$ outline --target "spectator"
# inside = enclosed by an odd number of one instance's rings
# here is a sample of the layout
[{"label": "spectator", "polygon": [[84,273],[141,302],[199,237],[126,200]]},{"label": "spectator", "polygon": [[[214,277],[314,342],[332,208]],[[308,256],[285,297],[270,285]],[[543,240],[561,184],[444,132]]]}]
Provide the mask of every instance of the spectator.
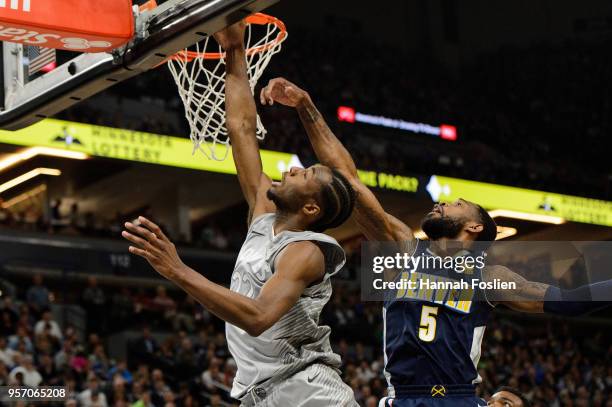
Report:
[{"label": "spectator", "polygon": [[154,298],[152,303],[156,310],[158,310],[165,314],[174,310],[175,306],[174,300],[167,295],[166,288],[160,285],[156,289],[156,295]]},{"label": "spectator", "polygon": [[179,331],[184,328],[190,333],[194,332],[195,326],[194,316],[196,315],[198,306],[195,300],[190,296],[186,295],[184,299],[179,306],[172,322],[172,326],[175,331]]},{"label": "spectator", "polygon": [[40,335],[44,333],[45,329],[47,329],[50,335],[57,339],[57,340],[61,342],[62,336],[61,330],[57,322],[52,319],[52,314],[50,310],[47,310],[43,312],[41,320],[37,322],[34,328],[34,335]]},{"label": "spectator", "polygon": [[9,378],[13,381],[18,383],[21,381],[17,377],[17,375],[21,374],[23,378],[23,384],[30,387],[38,387],[41,383],[43,379],[39,372],[36,369],[33,364],[33,360],[32,356],[28,354],[23,356],[22,360],[22,364],[14,368],[10,373]]},{"label": "spectator", "polygon": [[155,407],[151,399],[151,393],[148,391],[143,391],[139,399],[134,403],[133,403],[131,407]]},{"label": "spectator", "polygon": [[49,308],[50,300],[49,302],[50,295],[49,291],[43,284],[43,278],[41,274],[35,274],[33,278],[33,285],[28,288],[26,295],[27,303],[31,308],[36,315],[40,315],[43,311]]},{"label": "spectator", "polygon": [[27,353],[31,353],[34,351],[34,347],[25,327],[22,325],[18,325],[17,329],[15,334],[9,337],[8,341],[8,345],[11,349],[15,350],[19,350],[21,344]]},{"label": "spectator", "polygon": [[115,293],[112,298],[112,303],[111,314],[114,327],[119,328],[123,328],[130,323],[134,313],[134,305],[130,290],[128,287],[122,287],[120,291]]},{"label": "spectator", "polygon": [[97,344],[89,356],[88,360],[90,368],[99,376],[104,376],[108,370],[109,366],[109,362],[102,344]]},{"label": "spectator", "polygon": [[[17,323],[17,325],[22,327],[26,330],[28,335],[33,334],[33,326],[35,321],[34,316],[30,311],[30,308],[25,304],[21,304],[19,307],[19,317]],[[36,316],[40,317],[40,314]]]},{"label": "spectator", "polygon": [[231,388],[237,369],[237,364],[233,358],[228,358],[225,363],[223,372],[222,381],[223,385],[227,387],[227,388]]},{"label": "spectator", "polygon": [[60,380],[58,373],[53,363],[53,359],[47,354],[42,354],[39,358],[39,372],[42,378],[42,384],[46,386],[54,386],[59,384]]},{"label": "spectator", "polygon": [[11,310],[7,309],[2,309],[0,312],[0,336],[6,337],[15,333],[17,328],[17,321],[18,317],[16,313],[11,312]]},{"label": "spectator", "polygon": [[4,311],[8,312],[12,321],[15,322],[19,319],[17,306],[14,304],[13,299],[12,297],[8,295],[4,295],[2,303],[0,307],[0,311]]},{"label": "spectator", "polygon": [[134,344],[133,350],[139,361],[145,362],[149,362],[153,360],[154,356],[158,349],[158,345],[156,341],[151,334],[149,326],[144,326],[142,331],[142,335]]},{"label": "spectator", "polygon": [[170,327],[176,315],[176,304],[174,300],[167,295],[166,288],[163,286],[159,285],[156,290],[157,295],[153,298],[152,305],[152,310],[160,312],[163,317],[164,327]]},{"label": "spectator", "polygon": [[132,381],[133,381],[133,377],[128,368],[125,360],[120,360],[117,364],[109,369],[108,374],[110,377],[114,377],[115,375],[119,375],[123,379],[127,385],[131,385]]},{"label": "spectator", "polygon": [[8,386],[10,381],[9,376],[9,370],[7,366],[0,360],[0,386]]},{"label": "spectator", "polygon": [[82,407],[108,407],[106,396],[101,390],[98,379],[93,373],[87,378],[87,389],[78,394],[78,398],[79,402]]},{"label": "spectator", "polygon": [[166,393],[172,391],[166,383],[162,371],[159,369],[154,369],[151,374],[152,384],[152,395],[151,399],[155,405],[164,405],[165,401]]},{"label": "spectator", "polygon": [[64,370],[64,368],[71,365],[72,359],[75,354],[73,347],[73,342],[69,340],[65,340],[62,345],[62,349],[55,354],[54,358],[54,362],[55,368],[59,371]]},{"label": "spectator", "polygon": [[82,297],[81,297],[83,306],[87,312],[88,322],[88,329],[91,331],[105,331],[105,315],[106,311],[105,307],[106,303],[106,297],[104,292],[98,285],[97,277],[92,276],[88,276],[88,286],[83,292]]},{"label": "spectator", "polygon": [[17,351],[13,349],[8,346],[6,338],[0,334],[0,361],[5,367],[9,368],[14,366],[14,358]]},{"label": "spectator", "polygon": [[74,202],[71,206],[67,221],[72,234],[77,234],[82,231],[83,231],[85,227],[85,223],[84,219],[79,212],[78,203]]},{"label": "spectator", "polygon": [[220,365],[221,363],[219,359],[213,358],[210,363],[209,367],[202,373],[201,378],[203,383],[205,387],[208,391],[214,391],[217,387],[220,382],[221,384],[223,379],[220,370]]},{"label": "spectator", "polygon": [[58,198],[52,201],[50,211],[50,221],[49,219],[50,227],[50,231],[54,233],[58,232],[60,230],[68,224],[67,220],[65,218],[61,213],[62,200]]},{"label": "spectator", "polygon": [[109,392],[109,396],[108,399],[111,405],[115,407],[122,403],[128,403],[131,399],[126,382],[120,374],[116,373],[111,380],[112,387]]},{"label": "spectator", "polygon": [[221,397],[219,394],[215,393],[210,396],[209,403],[207,407],[221,407],[223,406]]}]

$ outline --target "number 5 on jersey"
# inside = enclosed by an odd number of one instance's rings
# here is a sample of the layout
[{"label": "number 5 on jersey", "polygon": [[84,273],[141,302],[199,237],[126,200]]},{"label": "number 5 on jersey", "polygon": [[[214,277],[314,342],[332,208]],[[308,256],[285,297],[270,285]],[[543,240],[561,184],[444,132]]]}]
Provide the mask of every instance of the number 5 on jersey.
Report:
[{"label": "number 5 on jersey", "polygon": [[418,335],[421,340],[425,342],[431,342],[435,339],[436,333],[436,317],[438,313],[438,307],[435,307],[423,305],[422,310],[420,322],[419,333]]}]

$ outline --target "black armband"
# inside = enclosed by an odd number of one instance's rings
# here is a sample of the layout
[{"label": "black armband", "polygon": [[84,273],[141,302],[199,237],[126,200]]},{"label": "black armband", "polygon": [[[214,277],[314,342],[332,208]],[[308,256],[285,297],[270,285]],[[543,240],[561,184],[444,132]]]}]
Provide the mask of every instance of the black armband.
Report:
[{"label": "black armband", "polygon": [[577,316],[589,313],[606,307],[612,304],[612,280],[609,280],[601,282],[595,283],[568,290],[550,286],[545,293],[544,304],[544,312],[554,314],[568,316]]}]

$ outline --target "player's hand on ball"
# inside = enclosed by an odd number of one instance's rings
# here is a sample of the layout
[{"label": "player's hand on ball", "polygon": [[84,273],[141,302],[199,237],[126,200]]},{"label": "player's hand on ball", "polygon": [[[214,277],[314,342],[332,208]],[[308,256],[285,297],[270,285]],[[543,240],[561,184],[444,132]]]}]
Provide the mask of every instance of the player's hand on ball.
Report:
[{"label": "player's hand on ball", "polygon": [[307,92],[303,90],[291,82],[283,78],[276,78],[269,81],[268,85],[261,90],[260,97],[260,101],[262,105],[273,105],[275,101],[286,106],[295,107],[304,101],[308,99],[309,96]]},{"label": "player's hand on ball", "polygon": [[244,35],[246,24],[244,21],[239,21],[241,22],[236,23],[221,30],[213,35],[213,36],[217,42],[223,49],[227,50],[231,48],[243,47]]},{"label": "player's hand on ball", "polygon": [[172,280],[186,268],[178,255],[175,245],[167,238],[158,225],[143,217],[138,217],[139,225],[129,222],[124,223],[127,230],[122,231],[122,236],[133,244],[129,249],[130,252],[146,259],[149,263],[156,271],[167,279]]}]

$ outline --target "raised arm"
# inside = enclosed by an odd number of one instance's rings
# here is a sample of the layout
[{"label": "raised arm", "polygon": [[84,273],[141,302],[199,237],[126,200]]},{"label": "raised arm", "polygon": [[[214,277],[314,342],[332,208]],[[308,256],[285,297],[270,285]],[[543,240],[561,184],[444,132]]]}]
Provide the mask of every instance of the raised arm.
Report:
[{"label": "raised arm", "polygon": [[360,181],[355,163],[349,153],[331,130],[307,93],[292,83],[282,78],[277,78],[270,81],[268,85],[262,90],[260,97],[262,104],[272,104],[276,101],[284,105],[296,108],[302,123],[308,135],[311,144],[317,156],[321,163],[339,171],[348,179],[357,195],[355,207],[354,218],[364,234],[369,240],[392,241],[412,241],[414,237],[409,227],[397,219],[386,213],[374,194]]},{"label": "raised arm", "polygon": [[612,300],[612,280],[605,281],[582,286],[574,289],[563,289],[543,283],[528,280],[505,266],[496,265],[485,268],[483,272],[483,277],[485,281],[491,282],[495,281],[513,283],[516,288],[489,290],[486,293],[488,301],[497,304],[501,303],[516,311],[528,313],[546,313],[569,316],[576,316],[595,311],[608,306]]},{"label": "raised arm", "polygon": [[226,55],[226,70],[225,93],[226,124],[232,149],[233,157],[242,191],[250,209],[249,214],[249,224],[253,217],[266,212],[272,212],[276,209],[274,205],[266,196],[266,192],[271,184],[271,180],[263,172],[261,159],[256,134],[256,126],[257,115],[255,103],[248,79],[244,42],[245,22],[240,22],[224,29],[214,35],[215,39],[224,48]]},{"label": "raised arm", "polygon": [[321,280],[325,273],[325,263],[323,253],[317,245],[308,241],[302,241],[289,244],[277,258],[273,275],[264,285],[259,295],[254,299],[232,291],[209,280],[183,263],[180,258],[174,245],[163,233],[158,226],[145,218],[140,217],[138,225],[131,223],[124,224],[127,230],[122,232],[122,236],[133,244],[129,249],[131,253],[143,257],[161,275],[181,288],[219,318],[244,330],[251,336],[258,336],[268,329],[292,308],[300,297],[304,289],[313,283]]}]

